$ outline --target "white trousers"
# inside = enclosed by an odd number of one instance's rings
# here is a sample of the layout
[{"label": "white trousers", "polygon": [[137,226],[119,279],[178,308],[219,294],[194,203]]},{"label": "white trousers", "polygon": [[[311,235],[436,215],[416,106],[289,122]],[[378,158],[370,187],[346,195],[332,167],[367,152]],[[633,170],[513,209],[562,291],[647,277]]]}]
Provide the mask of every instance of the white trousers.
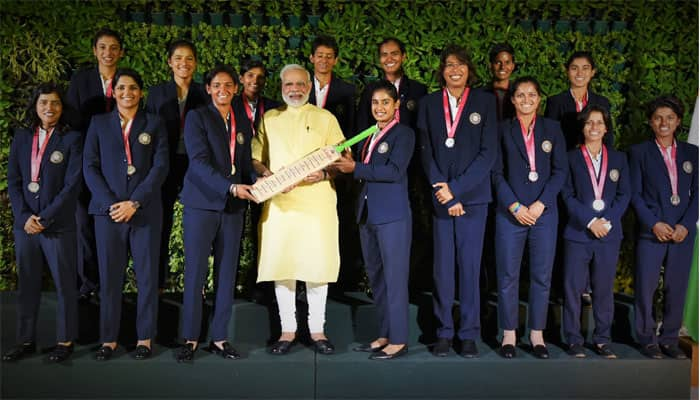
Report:
[{"label": "white trousers", "polygon": [[[281,281],[275,281],[275,292],[278,305],[282,332],[297,332],[296,305],[296,280],[283,280]],[[328,287],[328,283],[322,283],[306,282],[306,288],[308,308],[308,323],[310,334],[323,333],[324,331],[326,302]]]}]

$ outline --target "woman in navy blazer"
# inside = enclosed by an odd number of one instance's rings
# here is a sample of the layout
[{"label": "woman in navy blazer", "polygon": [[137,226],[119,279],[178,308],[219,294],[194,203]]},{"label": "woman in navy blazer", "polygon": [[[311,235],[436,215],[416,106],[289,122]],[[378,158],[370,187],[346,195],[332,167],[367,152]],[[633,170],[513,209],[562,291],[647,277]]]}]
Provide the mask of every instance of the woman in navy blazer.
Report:
[{"label": "woman in navy blazer", "polygon": [[[459,293],[460,311],[460,328],[457,335],[461,343],[460,355],[470,358],[479,356],[475,341],[480,337],[480,313],[479,276],[488,204],[491,200],[489,173],[493,166],[497,150],[497,123],[495,101],[491,93],[469,87],[477,80],[476,71],[465,49],[455,45],[448,45],[441,54],[438,76],[443,89],[423,97],[419,106],[418,125],[421,160],[425,173],[432,188],[434,261],[434,311],[439,322],[433,354],[439,357],[447,356],[455,333],[452,311],[456,286]],[[455,267],[457,271],[457,282],[455,282]]]},{"label": "woman in navy blazer", "polygon": [[206,89],[212,100],[209,104],[189,112],[185,124],[185,143],[189,160],[189,167],[185,176],[181,200],[184,206],[183,221],[185,256],[182,335],[186,343],[174,352],[177,362],[192,361],[199,342],[202,313],[202,292],[209,270],[209,257],[213,251],[214,261],[215,300],[211,326],[211,340],[208,350],[227,359],[239,359],[240,355],[228,341],[228,326],[232,313],[236,272],[247,204],[247,200],[255,200],[249,192],[253,177],[250,141],[252,137],[251,125],[243,112],[236,112],[231,103],[238,87],[236,74],[229,66],[219,65],[205,75]]},{"label": "woman in navy blazer", "polygon": [[343,173],[352,173],[354,178],[359,181],[361,188],[357,201],[357,219],[365,264],[371,285],[379,321],[379,337],[371,343],[358,346],[352,350],[372,353],[368,358],[378,360],[391,359],[406,354],[408,350],[408,282],[411,240],[411,212],[408,196],[407,171],[415,142],[415,134],[408,126],[397,123],[395,113],[400,104],[395,86],[389,81],[383,80],[376,85],[372,94],[372,113],[376,122],[377,132],[360,143],[356,161],[347,153],[332,166]]},{"label": "woman in navy blazer", "polygon": [[519,278],[524,248],[527,242],[529,253],[530,279],[528,325],[534,355],[539,358],[549,358],[542,334],[546,324],[551,275],[557,236],[557,197],[565,181],[568,169],[564,140],[559,125],[556,121],[537,116],[541,95],[539,83],[533,77],[522,77],[515,80],[511,89],[511,100],[516,110],[516,117],[499,125],[500,152],[492,173],[492,178],[497,198],[496,225],[496,257],[498,288],[498,311],[500,328],[504,331],[500,351],[504,358],[515,358],[516,330],[518,326]]},{"label": "woman in navy blazer", "polygon": [[162,189],[163,226],[161,235],[159,259],[158,282],[161,291],[165,288],[167,275],[169,268],[169,244],[173,222],[173,207],[182,188],[185,173],[188,165],[188,161],[184,143],[184,124],[187,111],[207,104],[209,99],[203,86],[192,79],[197,67],[197,55],[195,45],[185,40],[176,40],[169,45],[168,52],[168,64],[172,71],[172,80],[150,88],[146,104],[146,111],[159,116],[163,119],[167,133],[169,146],[169,172]]},{"label": "woman in navy blazer", "polygon": [[[652,139],[630,147],[630,172],[632,183],[632,204],[637,216],[639,232],[637,240],[635,286],[635,332],[643,354],[654,359],[663,358],[662,353],[674,359],[687,358],[678,346],[678,333],[681,326],[685,296],[693,252],[698,216],[698,146],[676,140],[683,116],[683,107],[681,101],[672,96],[662,96],[652,101],[647,108],[649,124],[654,135]],[[657,337],[657,323],[653,315],[654,293],[658,283],[663,264],[664,300],[662,329]]]},{"label": "woman in navy blazer", "polygon": [[[558,94],[547,99],[545,117],[560,121],[562,131],[566,140],[566,150],[569,151],[575,148],[579,143],[578,138],[580,134],[576,115],[584,109],[588,104],[597,104],[610,113],[610,104],[608,99],[591,91],[590,82],[597,72],[595,63],[592,54],[587,51],[577,51],[572,54],[564,65],[570,84],[570,88]],[[611,133],[605,136],[604,142],[608,148],[613,149],[614,137]]]},{"label": "woman in navy blazer", "polygon": [[151,340],[155,334],[157,310],[157,267],[162,218],[161,188],[168,171],[168,154],[167,133],[160,117],[141,110],[142,80],[136,71],[121,68],[116,74],[112,84],[116,102],[115,111],[93,117],[87,135],[84,153],[83,167],[86,184],[92,195],[88,211],[94,216],[100,279],[100,333],[102,345],[96,354],[96,359],[101,361],[110,359],[115,351],[119,332],[123,283],[129,252],[132,256],[138,291],[137,304],[137,333],[138,341],[134,355],[137,360],[151,357]]},{"label": "woman in navy blazer", "polygon": [[614,306],[613,290],[620,245],[623,237],[621,219],[629,203],[631,191],[626,155],[603,144],[604,136],[610,134],[610,116],[604,108],[592,103],[578,115],[583,138],[581,146],[568,153],[569,176],[562,190],[562,198],[566,207],[568,219],[563,233],[565,257],[564,272],[564,305],[563,328],[565,339],[569,346],[568,353],[578,358],[585,358],[584,339],[580,331],[581,305],[581,293],[585,290],[590,270],[590,283],[593,290],[593,309],[595,324],[593,339],[595,352],[606,358],[617,358],[610,345]]},{"label": "woman in navy blazer", "polygon": [[77,248],[75,216],[78,188],[81,181],[82,140],[79,132],[68,129],[64,122],[62,93],[54,83],[44,83],[35,90],[28,108],[28,128],[16,130],[10,151],[8,166],[8,191],[14,217],[13,229],[18,277],[17,334],[18,345],[3,355],[3,361],[15,361],[36,351],[36,328],[42,282],[42,270],[47,264],[54,280],[57,296],[56,319],[58,344],[49,354],[48,361],[61,362],[68,358],[73,351],[73,341],[77,336],[76,252]]},{"label": "woman in navy blazer", "polygon": [[515,115],[515,110],[513,104],[510,100],[509,91],[511,74],[516,70],[514,47],[507,43],[499,43],[492,46],[489,52],[490,69],[493,76],[491,81],[485,88],[485,90],[493,92],[496,98],[497,110],[497,117],[499,121],[512,119]]}]

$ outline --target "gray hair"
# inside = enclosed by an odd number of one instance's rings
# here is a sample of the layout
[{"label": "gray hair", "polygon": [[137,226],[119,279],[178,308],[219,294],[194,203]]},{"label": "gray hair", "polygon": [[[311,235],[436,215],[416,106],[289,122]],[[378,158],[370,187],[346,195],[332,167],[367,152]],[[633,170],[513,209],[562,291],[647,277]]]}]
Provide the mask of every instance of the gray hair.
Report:
[{"label": "gray hair", "polygon": [[284,75],[289,71],[293,70],[297,70],[305,72],[307,77],[307,81],[311,82],[311,76],[308,70],[304,67],[298,64],[288,64],[284,66],[280,72],[280,80],[284,82]]}]

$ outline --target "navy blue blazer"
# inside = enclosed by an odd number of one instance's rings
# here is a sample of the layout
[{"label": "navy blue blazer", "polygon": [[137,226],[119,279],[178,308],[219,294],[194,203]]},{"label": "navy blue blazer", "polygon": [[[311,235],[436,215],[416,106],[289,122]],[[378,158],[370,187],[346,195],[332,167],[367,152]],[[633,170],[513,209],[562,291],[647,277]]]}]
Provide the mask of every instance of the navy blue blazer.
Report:
[{"label": "navy blue blazer", "polygon": [[[401,123],[415,129],[418,112],[418,106],[421,98],[427,94],[427,87],[424,85],[403,75],[399,84],[399,98],[401,102],[399,110],[400,120]],[[378,81],[374,81],[367,84],[361,95],[359,102],[357,116],[357,126],[358,130],[363,130],[376,122],[371,112],[371,99],[372,93],[378,84]]]},{"label": "navy blue blazer", "polygon": [[[333,75],[332,75],[325,104],[323,108],[331,112],[337,119],[345,137],[349,138],[355,135],[355,95],[356,89],[355,85],[346,82]],[[318,106],[315,91],[315,84],[312,76],[312,85],[310,93],[309,102],[310,103]]]},{"label": "navy blue blazer", "polygon": [[[621,220],[630,200],[631,190],[627,159],[624,153],[608,149],[608,165],[602,199],[605,203],[605,209],[596,212],[592,207],[595,196],[586,164],[581,149],[577,148],[568,153],[569,172],[567,181],[562,189],[561,194],[568,213],[568,221],[563,234],[565,239],[578,242],[588,242],[596,240],[607,241],[621,240],[623,236]],[[587,228],[588,223],[594,218],[606,218],[613,227],[609,234],[601,239],[597,239]]]},{"label": "navy blue blazer", "polygon": [[[146,111],[161,117],[164,123],[168,138],[169,148],[169,155],[171,164],[175,163],[175,157],[177,153],[177,148],[179,140],[181,122],[177,94],[177,87],[175,82],[173,80],[154,86],[149,89],[146,105]],[[188,111],[205,105],[209,103],[210,99],[203,85],[192,81],[189,90],[185,105],[185,116]]]},{"label": "navy blue blazer", "polygon": [[421,159],[424,170],[431,186],[437,182],[447,182],[454,196],[453,200],[443,205],[432,195],[434,214],[439,217],[450,218],[447,209],[459,201],[464,206],[486,204],[491,201],[490,179],[489,175],[497,155],[497,124],[495,102],[492,94],[479,89],[471,89],[455,134],[455,146],[451,149],[444,145],[447,135],[443,105],[443,94],[442,90],[427,95],[420,101],[417,121]]},{"label": "navy blue blazer", "polygon": [[639,221],[640,227],[640,236],[646,238],[654,238],[652,228],[658,222],[665,222],[673,227],[677,224],[683,225],[690,233],[695,232],[698,215],[698,146],[677,140],[676,165],[677,165],[679,205],[673,206],[670,200],[672,193],[670,181],[666,165],[654,139],[630,147],[629,153],[630,161],[630,173],[632,184],[632,197],[631,202]]},{"label": "navy blue blazer", "polygon": [[247,208],[247,201],[231,197],[229,190],[231,184],[251,184],[253,174],[250,142],[252,138],[251,126],[244,111],[234,109],[237,137],[235,152],[236,175],[231,175],[230,138],[225,122],[214,104],[209,105],[190,111],[186,117],[185,128],[185,143],[189,160],[189,166],[184,179],[184,185],[181,194],[181,201],[184,206],[199,209],[221,211],[239,211]]},{"label": "navy blue blazer", "polygon": [[127,162],[118,109],[111,112],[93,117],[88,129],[83,158],[83,170],[86,184],[92,195],[87,212],[94,215],[108,215],[110,206],[116,202],[128,200],[140,202],[140,208],[129,223],[140,224],[145,223],[157,214],[160,219],[161,207],[161,187],[167,175],[169,166],[167,136],[163,122],[159,116],[139,110],[134,119],[129,137],[129,141],[133,164],[137,170],[131,177],[127,173]]},{"label": "navy blue blazer", "polygon": [[[555,120],[560,121],[562,131],[566,141],[566,150],[569,151],[575,148],[578,144],[582,143],[581,128],[577,121],[576,104],[568,89],[558,94],[548,98],[546,104],[545,117]],[[608,99],[589,90],[588,93],[588,105],[595,104],[600,106],[610,113],[610,103]],[[609,149],[613,149],[614,140],[613,127],[609,127],[608,132],[604,138],[604,143]]]},{"label": "navy blue blazer", "polygon": [[547,208],[556,209],[556,199],[567,177],[568,166],[564,140],[558,122],[537,115],[534,133],[535,149],[535,163],[539,178],[536,182],[530,182],[528,176],[530,169],[524,140],[522,136],[519,120],[515,118],[508,121],[502,121],[499,127],[499,134],[500,150],[492,172],[492,178],[499,210],[509,214],[508,207],[516,201],[528,206],[538,200],[542,202]]},{"label": "navy blue blazer", "polygon": [[[509,91],[506,91],[503,100],[502,105],[502,109],[498,111],[498,104],[496,101],[497,109],[497,117],[499,121],[508,120],[516,116],[515,108],[511,100],[510,96]],[[494,97],[497,101],[496,91],[493,86],[493,82],[489,82],[488,84],[484,86],[483,90],[490,92],[494,94]],[[512,84],[512,81],[509,83]]]},{"label": "navy blue blazer", "polygon": [[[232,105],[235,111],[236,115],[241,113],[246,116],[246,120],[250,121],[247,117],[247,115],[243,101],[243,94],[238,94],[240,95],[235,96],[232,102]],[[263,104],[263,111],[266,112],[272,109],[279,107],[281,104],[275,100],[269,99],[265,97],[261,97]],[[255,116],[254,121],[251,122],[256,129],[256,133],[259,128],[259,125],[263,119],[262,113],[256,112]]]},{"label": "navy blue blazer", "polygon": [[107,112],[107,106],[110,101],[113,110],[116,107],[113,99],[107,99],[103,90],[102,81],[97,65],[77,72],[72,76],[68,90],[66,94],[66,105],[65,109],[66,115],[72,127],[82,132],[86,131],[91,120],[92,116]]},{"label": "navy blue blazer", "polygon": [[[410,217],[410,206],[408,197],[407,168],[412,156],[415,142],[415,134],[411,128],[402,124],[397,124],[388,131],[375,146],[368,164],[364,164],[362,151],[355,153],[356,163],[353,177],[362,184],[357,204],[357,222],[359,223],[366,207],[367,215],[366,223],[371,224],[382,224],[404,219]],[[360,143],[359,149],[363,149],[367,145],[367,152],[371,135]]]},{"label": "navy blue blazer", "polygon": [[25,222],[32,214],[41,217],[41,224],[46,228],[44,232],[75,231],[75,212],[77,205],[78,189],[81,183],[82,159],[82,137],[80,132],[57,128],[50,137],[42,157],[39,175],[40,190],[36,193],[29,192],[27,186],[31,181],[31,158],[34,129],[19,129],[15,131],[8,162],[8,191],[14,217],[14,228],[23,230]]}]

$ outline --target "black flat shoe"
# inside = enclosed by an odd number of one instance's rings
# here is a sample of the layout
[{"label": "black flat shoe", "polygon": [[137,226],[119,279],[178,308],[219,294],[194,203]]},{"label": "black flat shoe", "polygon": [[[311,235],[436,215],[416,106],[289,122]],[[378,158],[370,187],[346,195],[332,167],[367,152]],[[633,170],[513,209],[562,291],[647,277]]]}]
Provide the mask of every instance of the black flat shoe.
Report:
[{"label": "black flat shoe", "polygon": [[183,362],[189,362],[193,361],[195,349],[194,345],[191,343],[187,343],[182,346],[176,349],[174,354],[175,358],[178,363]]},{"label": "black flat shoe", "polygon": [[32,354],[36,352],[36,344],[33,342],[29,342],[27,343],[19,344],[9,350],[3,354],[2,359],[4,361],[16,361],[28,355]]},{"label": "black flat shoe", "polygon": [[316,353],[327,355],[333,354],[335,352],[335,348],[333,344],[327,339],[321,339],[319,340],[315,340],[314,342],[314,346]]},{"label": "black flat shoe", "polygon": [[210,342],[209,347],[209,351],[214,354],[219,355],[224,358],[233,360],[240,359],[241,355],[227,342],[223,343],[220,349],[214,342]]},{"label": "black flat shoe", "polygon": [[152,350],[148,346],[142,345],[137,345],[137,346],[134,352],[134,359],[139,360],[144,360],[150,358],[152,355]]},{"label": "black flat shoe", "polygon": [[604,358],[609,359],[616,359],[617,355],[613,352],[612,348],[607,344],[603,344],[599,345],[594,345],[596,353]]},{"label": "black flat shoe", "polygon": [[96,353],[95,357],[97,361],[106,361],[110,359],[113,355],[114,351],[111,347],[107,346],[101,346]]},{"label": "black flat shoe", "polygon": [[372,353],[380,351],[388,345],[386,344],[376,347],[372,347],[370,342],[367,344],[362,344],[355,347],[351,350],[358,352],[365,352]]},{"label": "black flat shoe", "polygon": [[570,345],[567,351],[568,354],[576,358],[584,358],[586,357],[585,350],[582,344],[576,343]]},{"label": "black flat shoe", "polygon": [[673,344],[669,345],[660,345],[661,352],[670,358],[678,360],[682,360],[687,359],[687,355],[681,350],[677,344]]},{"label": "black flat shoe", "polygon": [[276,342],[269,348],[268,353],[275,355],[285,355],[289,353],[295,342],[295,341],[280,340]]},{"label": "black flat shoe", "polygon": [[477,358],[479,355],[477,347],[475,341],[467,339],[462,341],[461,344],[460,356],[467,358]]},{"label": "black flat shoe", "polygon": [[392,354],[388,354],[383,351],[378,351],[371,354],[368,358],[371,360],[388,360],[397,358],[407,354],[408,352],[408,346],[404,345],[401,349],[396,352]]},{"label": "black flat shoe", "polygon": [[658,345],[653,344],[649,344],[651,345],[642,346],[641,350],[640,350],[643,355],[649,358],[656,359],[662,359],[663,355]]},{"label": "black flat shoe", "polygon": [[499,354],[504,358],[511,359],[516,357],[516,350],[515,346],[510,344],[505,344],[507,345],[502,345],[499,350]]},{"label": "black flat shoe", "polygon": [[537,358],[542,359],[549,359],[549,353],[546,346],[544,345],[533,345],[532,348],[533,355]]},{"label": "black flat shoe", "polygon": [[69,345],[57,344],[55,348],[49,353],[48,358],[49,362],[62,362],[68,359],[73,352],[74,348],[73,342]]},{"label": "black flat shoe", "polygon": [[432,350],[432,354],[437,357],[446,357],[449,353],[451,346],[451,340],[444,338],[439,338]]}]

